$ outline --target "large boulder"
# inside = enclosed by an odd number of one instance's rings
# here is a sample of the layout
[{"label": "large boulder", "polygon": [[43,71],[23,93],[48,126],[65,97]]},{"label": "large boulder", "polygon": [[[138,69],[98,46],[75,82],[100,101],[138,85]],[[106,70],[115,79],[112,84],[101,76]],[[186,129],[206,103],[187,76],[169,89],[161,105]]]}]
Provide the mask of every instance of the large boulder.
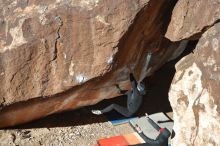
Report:
[{"label": "large boulder", "polygon": [[169,98],[174,114],[174,130],[176,134],[172,141],[173,145],[184,146],[209,146],[220,145],[220,78],[220,23],[217,23],[206,31],[202,36],[197,45],[194,51],[189,55],[183,58],[176,66],[177,71],[173,80],[170,90],[169,94]]},{"label": "large boulder", "polygon": [[118,44],[121,37],[125,34],[138,12],[147,4],[147,0],[139,2],[128,1],[126,2],[122,0],[113,2],[108,0],[100,1],[95,0],[69,1],[44,1],[40,2],[34,0],[30,1],[2,1],[1,8],[1,45],[0,43],[1,76],[0,83],[5,86],[1,88],[0,99],[4,98],[4,106],[13,103],[38,97],[53,95],[65,91],[70,88],[81,84],[87,81],[103,75],[110,71],[114,64],[115,59],[114,57],[118,51]]},{"label": "large boulder", "polygon": [[166,37],[173,41],[177,41],[185,39],[196,39],[200,38],[201,34],[209,27],[215,24],[220,18],[220,1],[218,0],[179,0],[174,8],[170,24],[166,33]]},{"label": "large boulder", "polygon": [[[138,80],[142,79],[151,74],[173,56],[173,52],[177,48],[179,43],[172,43],[164,37],[170,15],[173,7],[176,1],[170,0],[105,0],[49,0],[41,1],[33,0],[21,1],[8,0],[4,1],[0,1],[0,84],[5,86],[0,87],[0,104],[2,109],[0,111],[0,127],[5,127],[23,123],[58,112],[78,108],[82,106],[94,104],[106,98],[111,98],[119,95],[114,84],[118,84],[124,89],[129,89],[130,85],[128,79],[129,73],[133,72]],[[148,70],[143,69],[146,59],[146,55],[149,51],[154,53]]]}]

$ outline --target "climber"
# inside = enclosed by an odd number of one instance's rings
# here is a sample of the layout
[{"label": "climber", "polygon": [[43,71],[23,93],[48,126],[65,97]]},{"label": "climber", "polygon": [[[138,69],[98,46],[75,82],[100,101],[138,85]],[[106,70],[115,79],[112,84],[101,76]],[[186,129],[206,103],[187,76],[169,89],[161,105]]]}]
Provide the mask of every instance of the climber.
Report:
[{"label": "climber", "polygon": [[[92,110],[92,113],[98,115],[109,112],[113,110],[117,111],[117,112],[126,117],[129,117],[133,115],[137,112],[141,105],[143,97],[146,93],[144,84],[139,81],[138,84],[133,75],[134,74],[130,74],[130,80],[132,88],[131,90],[126,92],[125,95],[127,95],[127,107],[123,107],[119,105],[115,104],[111,104],[111,105],[107,107],[102,110]],[[146,63],[144,68],[147,68],[149,64],[150,60],[151,59],[147,59],[148,62]],[[123,91],[118,87],[120,93],[123,94]],[[148,56],[150,55],[151,57],[151,53],[148,53]],[[148,58],[150,57],[146,57]]]},{"label": "climber", "polygon": [[[130,74],[130,80],[132,88],[132,90],[125,93],[126,96],[127,94],[127,108],[116,104],[111,104],[111,105],[107,107],[102,110],[92,110],[92,113],[95,114],[99,115],[105,113],[109,112],[113,110],[115,110],[122,115],[126,117],[129,117],[136,113],[140,106],[142,102],[143,97],[145,94],[145,88],[143,84],[141,82],[138,86],[137,83],[137,82],[134,77],[133,74]],[[123,91],[119,88],[120,89],[119,92],[122,93]]]}]

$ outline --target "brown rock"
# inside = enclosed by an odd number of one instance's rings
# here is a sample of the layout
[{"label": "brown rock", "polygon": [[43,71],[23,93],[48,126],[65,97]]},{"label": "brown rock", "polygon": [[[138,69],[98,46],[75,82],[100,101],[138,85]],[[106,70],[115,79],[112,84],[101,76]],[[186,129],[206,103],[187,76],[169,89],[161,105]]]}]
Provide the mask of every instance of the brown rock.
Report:
[{"label": "brown rock", "polygon": [[220,96],[219,92],[220,88],[220,58],[219,60],[220,52],[220,23],[217,23],[203,34],[201,39],[199,41],[193,54],[187,55],[189,56],[183,58],[176,66],[177,71],[173,81],[171,87],[169,94],[169,98],[174,114],[174,128],[176,135],[172,141],[173,145],[183,146],[187,145],[188,146],[194,145],[197,146],[220,145]]},{"label": "brown rock", "polygon": [[[88,0],[78,1],[50,1],[40,2],[32,0],[27,3],[12,2],[8,4],[4,2],[7,7],[2,5],[2,17],[3,23],[1,28],[6,28],[2,30],[0,54],[1,64],[1,73],[3,74],[0,81],[4,86],[0,93],[0,97],[5,99],[5,105],[20,101],[26,100],[37,97],[48,96],[56,94],[81,84],[91,79],[101,76],[110,71],[113,66],[113,60],[115,55],[118,51],[117,45],[119,40],[128,29],[137,13],[145,6],[147,1],[135,2],[132,1],[126,2],[122,0],[113,3],[109,0],[99,1]],[[124,13],[119,12],[124,9]]]},{"label": "brown rock", "polygon": [[179,0],[176,5],[173,11],[172,17],[166,35],[166,37],[173,41],[177,41],[185,39],[198,39],[201,35],[207,28],[211,26],[218,21],[219,21],[220,17],[220,1],[218,0]]},{"label": "brown rock", "polygon": [[[115,84],[119,84],[124,89],[129,89],[128,76],[130,72],[134,73],[137,79],[151,74],[169,59],[173,54],[174,50],[178,47],[178,43],[172,43],[163,37],[167,26],[167,18],[170,14],[175,2],[171,0],[140,0],[136,1],[132,0],[83,0],[79,1],[75,0],[37,1],[33,0],[18,2],[9,0],[0,2],[0,61],[0,84],[5,86],[0,87],[0,101],[3,109],[0,112],[0,127],[5,127],[27,122],[57,112],[78,108],[82,106],[94,104],[105,98],[111,98],[118,95]],[[150,64],[151,68],[143,73],[143,65],[148,51],[154,52],[152,61]]]}]

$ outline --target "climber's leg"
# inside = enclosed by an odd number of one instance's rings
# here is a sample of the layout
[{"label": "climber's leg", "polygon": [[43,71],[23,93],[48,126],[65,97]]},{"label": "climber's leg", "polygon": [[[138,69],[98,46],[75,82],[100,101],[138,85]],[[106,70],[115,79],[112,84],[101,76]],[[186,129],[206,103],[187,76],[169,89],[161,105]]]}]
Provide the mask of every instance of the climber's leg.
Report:
[{"label": "climber's leg", "polygon": [[130,117],[132,115],[128,110],[127,108],[121,106],[116,104],[113,104],[109,106],[102,110],[96,110],[92,111],[93,113],[98,115],[101,114],[109,112],[113,110],[117,111],[117,112],[126,117]]}]

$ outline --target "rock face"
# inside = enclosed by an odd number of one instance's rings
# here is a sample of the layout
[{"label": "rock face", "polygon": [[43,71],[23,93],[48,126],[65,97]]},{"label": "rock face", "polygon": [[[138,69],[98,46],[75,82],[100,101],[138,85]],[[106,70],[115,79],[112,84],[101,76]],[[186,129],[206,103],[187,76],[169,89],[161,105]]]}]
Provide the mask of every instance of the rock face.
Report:
[{"label": "rock face", "polygon": [[184,146],[196,145],[194,146],[220,145],[220,96],[219,92],[220,86],[220,31],[220,23],[217,23],[203,34],[196,47],[193,54],[187,55],[189,56],[183,58],[176,66],[177,71],[173,81],[171,87],[169,94],[169,98],[174,114],[174,131],[177,133],[172,142],[173,145]]},{"label": "rock face", "polygon": [[[137,13],[147,4],[147,1],[133,2],[118,1],[113,3],[110,1],[87,0],[79,1],[75,0],[71,1],[52,1],[40,2],[32,0],[25,2],[14,1],[2,2],[1,23],[1,46],[0,51],[1,67],[1,76],[0,83],[5,85],[1,90],[0,97],[4,97],[5,102],[2,104],[7,105],[16,102],[38,97],[53,95],[59,93],[97,77],[101,76],[110,71],[113,66],[114,56],[119,51],[117,47],[119,40],[128,29]],[[111,8],[107,7],[111,3]],[[120,12],[124,9],[124,13]]]},{"label": "rock face", "polygon": [[[176,135],[172,141],[173,145],[183,146],[194,145],[199,146],[220,145],[220,98],[219,94],[220,84],[220,11],[220,4],[219,0],[167,0],[55,0],[38,1],[34,0],[25,0],[21,1],[13,0],[1,0],[0,5],[0,123],[0,128],[11,126],[27,122],[55,113],[78,108],[83,106],[95,104],[101,100],[118,96],[117,84],[123,89],[130,89],[129,73],[134,73],[136,79],[140,80],[152,74],[166,62],[175,58],[181,54],[190,40],[199,40],[194,52],[182,59],[176,66],[177,71],[172,83],[169,94],[169,98],[174,114],[174,130]],[[150,68],[145,70],[147,52],[153,53],[150,63]]]},{"label": "rock face", "polygon": [[166,35],[169,39],[173,41],[177,41],[185,39],[198,39],[205,30],[209,27],[216,23],[220,18],[220,1],[218,0],[179,0],[176,5],[173,11],[172,18],[167,31]]},{"label": "rock face", "polygon": [[220,54],[220,26],[219,22],[220,18],[220,2],[217,0],[179,0],[174,8],[169,26],[165,36],[172,41],[189,40],[199,40],[199,41],[193,53],[182,59],[176,66],[177,71],[172,83],[169,94],[169,98],[174,114],[174,130],[176,135],[172,141],[173,145],[184,146],[195,146],[220,145],[220,98],[219,94],[220,84],[220,62],[219,58]]},{"label": "rock face", "polygon": [[[163,36],[168,24],[168,18],[176,1],[170,0],[119,0],[115,1],[109,0],[59,0],[53,1],[49,0],[43,1],[28,0],[20,1],[8,0],[6,1],[0,1],[0,84],[5,86],[0,87],[0,103],[2,108],[0,111],[0,127],[5,127],[27,122],[54,113],[77,108],[82,106],[94,104],[105,98],[111,98],[118,95],[115,84],[119,84],[124,89],[128,89],[130,85],[128,81],[128,77],[130,72],[134,73],[137,79],[150,75],[169,59],[173,54],[179,43],[172,43]],[[146,59],[146,52],[154,52],[149,70],[142,70]]]}]

